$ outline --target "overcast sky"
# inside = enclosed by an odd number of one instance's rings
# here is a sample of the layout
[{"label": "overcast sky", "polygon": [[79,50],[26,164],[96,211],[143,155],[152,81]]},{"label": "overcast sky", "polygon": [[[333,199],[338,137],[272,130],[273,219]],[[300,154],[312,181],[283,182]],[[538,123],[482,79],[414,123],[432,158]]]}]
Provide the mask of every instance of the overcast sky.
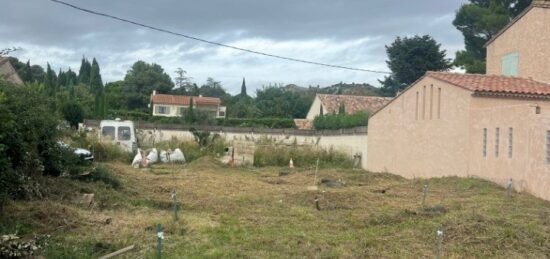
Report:
[{"label": "overcast sky", "polygon": [[[429,34],[435,38],[447,52],[449,58],[453,58],[456,50],[463,48],[463,36],[451,25],[455,12],[465,0],[422,0],[418,1],[402,0],[274,0],[270,1],[250,0],[212,0],[190,1],[162,0],[149,1],[143,0],[64,0],[70,3],[86,8],[213,41],[269,53],[337,65],[387,71],[385,45],[390,44],[396,37]],[[377,79],[381,79],[384,75],[344,70],[290,62],[213,46],[88,14],[45,0],[0,0],[3,11],[0,17],[0,49],[17,45],[24,49],[13,54],[24,61],[30,59],[31,63],[44,65],[48,62],[55,68],[78,70],[82,56],[97,57],[104,81],[122,80],[126,72],[135,61],[142,60],[159,64],[173,77],[176,68],[181,67],[200,85],[210,76],[221,82],[230,93],[238,93],[242,77],[246,78],[249,91],[270,83],[326,86],[340,82],[366,82],[378,86]]]}]

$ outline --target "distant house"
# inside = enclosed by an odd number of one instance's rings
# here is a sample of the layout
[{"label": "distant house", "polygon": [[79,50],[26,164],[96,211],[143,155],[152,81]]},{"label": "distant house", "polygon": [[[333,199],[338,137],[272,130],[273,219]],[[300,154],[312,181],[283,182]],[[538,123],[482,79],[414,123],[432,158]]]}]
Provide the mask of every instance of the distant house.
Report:
[{"label": "distant house", "polygon": [[201,110],[209,113],[216,118],[224,118],[226,115],[226,107],[221,105],[221,100],[216,97],[190,96],[176,95],[158,94],[154,90],[150,99],[153,112],[153,116],[176,117],[182,116],[184,111],[189,108],[192,99],[194,109]]},{"label": "distant house", "polygon": [[24,83],[16,71],[11,64],[8,58],[6,57],[1,57],[0,55],[0,80],[6,80],[14,84],[20,85]]},{"label": "distant house", "polygon": [[342,104],[344,106],[346,114],[351,114],[362,111],[371,114],[375,112],[393,99],[392,98],[373,96],[363,96],[341,95],[317,94],[313,102],[305,119],[294,119],[297,128],[302,129],[311,129],[313,126],[313,120],[322,113],[325,114],[338,114]]},{"label": "distant house", "polygon": [[487,44],[487,75],[438,72],[428,72],[402,92],[391,102],[370,117],[368,128],[368,140],[367,167],[369,171],[385,171],[408,177],[477,176],[504,185],[512,181],[512,188],[521,191],[525,191],[550,201],[550,10],[550,1],[535,1],[530,6]]}]

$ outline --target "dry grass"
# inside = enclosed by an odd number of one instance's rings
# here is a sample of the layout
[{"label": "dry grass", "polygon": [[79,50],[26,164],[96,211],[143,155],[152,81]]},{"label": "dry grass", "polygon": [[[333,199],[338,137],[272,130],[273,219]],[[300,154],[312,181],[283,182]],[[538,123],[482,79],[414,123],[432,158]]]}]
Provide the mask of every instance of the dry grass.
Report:
[{"label": "dry grass", "polygon": [[[123,256],[127,258],[155,257],[155,224],[162,223],[165,234],[163,252],[165,258],[243,257],[264,258],[332,258],[382,257],[409,258],[433,257],[436,230],[440,226],[444,228],[443,256],[447,258],[481,257],[534,258],[550,257],[550,203],[525,194],[515,194],[509,199],[504,189],[485,181],[466,178],[441,178],[425,180],[408,180],[389,174],[375,174],[353,169],[322,169],[317,179],[330,178],[336,182],[336,187],[321,186],[318,192],[306,191],[313,181],[313,169],[299,168],[284,176],[279,176],[280,168],[228,168],[209,158],[201,158],[186,165],[157,165],[148,170],[136,169],[121,163],[108,164],[119,176],[123,187],[119,191],[101,183],[85,183],[68,180],[51,180],[50,196],[46,201],[15,202],[7,206],[7,215],[3,222],[4,232],[18,228],[23,234],[40,233],[52,234],[55,240],[44,253],[49,258],[93,258],[132,244],[138,245],[136,249]],[[443,205],[448,212],[434,212],[420,208],[421,190],[424,183],[430,184],[426,206]],[[75,203],[73,193],[95,192],[96,204],[91,208]],[[178,199],[181,203],[178,221],[174,221],[169,192],[177,190]],[[319,197],[321,210],[316,210],[314,203],[315,196]]]}]

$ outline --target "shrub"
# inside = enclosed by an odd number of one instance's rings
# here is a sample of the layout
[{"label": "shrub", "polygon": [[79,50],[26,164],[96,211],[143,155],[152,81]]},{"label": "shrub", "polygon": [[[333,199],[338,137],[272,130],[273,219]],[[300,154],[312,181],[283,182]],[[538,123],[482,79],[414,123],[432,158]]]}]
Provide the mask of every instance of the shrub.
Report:
[{"label": "shrub", "polygon": [[131,153],[124,150],[118,146],[114,144],[106,142],[99,141],[91,144],[91,151],[94,155],[95,161],[102,162],[114,161],[125,162],[131,162],[133,158],[134,154]]},{"label": "shrub", "polygon": [[327,129],[336,129],[349,128],[361,126],[368,126],[368,121],[369,115],[364,112],[358,112],[350,115],[346,114],[333,114],[318,116],[314,119],[313,124],[314,128],[318,130]]},{"label": "shrub", "polygon": [[102,165],[98,165],[95,169],[90,172],[90,174],[83,178],[80,178],[83,180],[97,182],[102,182],[110,186],[115,189],[117,189],[121,187],[121,183],[119,179],[106,167]]},{"label": "shrub", "polygon": [[248,127],[271,128],[295,128],[294,120],[291,118],[224,118],[220,119],[217,119],[217,124],[222,126],[243,127]]},{"label": "shrub", "polygon": [[157,143],[155,147],[160,150],[164,150],[171,149],[173,150],[177,148],[181,149],[184,154],[186,161],[189,162],[193,161],[201,157],[209,155],[215,156],[224,153],[224,148],[227,146],[224,139],[220,137],[210,138],[206,145],[201,147],[197,141],[187,140],[182,141],[174,138],[169,141],[165,141]]},{"label": "shrub", "polygon": [[294,165],[300,167],[315,166],[318,158],[320,167],[334,167],[349,168],[353,167],[353,160],[350,156],[332,149],[325,149],[308,146],[304,147],[298,146],[261,146],[256,149],[254,155],[254,166],[260,167],[267,166],[288,166],[290,160],[292,157]]}]

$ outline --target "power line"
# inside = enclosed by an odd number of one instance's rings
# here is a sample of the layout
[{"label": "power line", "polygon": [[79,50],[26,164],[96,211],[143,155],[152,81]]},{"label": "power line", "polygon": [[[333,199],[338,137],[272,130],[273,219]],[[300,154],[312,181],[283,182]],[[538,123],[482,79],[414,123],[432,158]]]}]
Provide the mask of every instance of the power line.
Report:
[{"label": "power line", "polygon": [[183,34],[165,29],[160,28],[119,17],[112,15],[91,10],[87,9],[71,4],[58,0],[49,0],[51,1],[60,4],[88,13],[108,18],[135,25],[153,30],[170,34],[201,42],[209,44],[232,49],[259,55],[280,59],[291,61],[322,66],[342,69],[366,72],[384,74],[390,74],[389,72],[365,69],[349,67],[345,66],[335,65],[289,57],[282,56],[258,51],[242,48],[225,44],[207,40],[200,38]]}]

